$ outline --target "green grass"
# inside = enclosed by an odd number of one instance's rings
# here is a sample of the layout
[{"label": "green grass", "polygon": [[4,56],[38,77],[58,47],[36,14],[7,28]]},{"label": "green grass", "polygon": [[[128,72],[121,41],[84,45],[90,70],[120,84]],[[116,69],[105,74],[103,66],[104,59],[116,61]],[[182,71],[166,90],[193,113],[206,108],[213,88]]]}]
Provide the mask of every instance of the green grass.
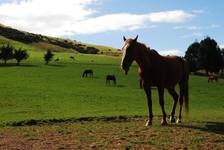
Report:
[{"label": "green grass", "polygon": [[[16,121],[28,120],[33,119],[37,120],[58,119],[101,116],[140,115],[147,116],[147,110],[146,99],[143,90],[139,89],[137,73],[137,66],[133,65],[128,76],[125,76],[120,67],[120,58],[100,55],[87,55],[75,54],[75,62],[69,58],[74,53],[55,53],[55,58],[59,58],[61,62],[51,62],[50,65],[44,65],[43,56],[43,52],[31,50],[29,59],[20,66],[13,66],[9,65],[0,67],[0,117],[0,124],[3,124]],[[207,121],[224,121],[224,92],[223,94],[224,81],[220,79],[219,83],[207,83],[207,77],[190,76],[190,115],[188,120]],[[158,101],[158,95],[156,90],[153,90],[153,109],[154,115],[161,115],[161,112]],[[113,74],[117,76],[118,86],[106,86],[104,77],[108,74]],[[166,110],[168,115],[170,113],[173,101],[166,91],[165,96]],[[94,73],[94,78],[81,78],[83,70],[88,68],[93,69]],[[14,61],[9,62],[14,64]]]}]

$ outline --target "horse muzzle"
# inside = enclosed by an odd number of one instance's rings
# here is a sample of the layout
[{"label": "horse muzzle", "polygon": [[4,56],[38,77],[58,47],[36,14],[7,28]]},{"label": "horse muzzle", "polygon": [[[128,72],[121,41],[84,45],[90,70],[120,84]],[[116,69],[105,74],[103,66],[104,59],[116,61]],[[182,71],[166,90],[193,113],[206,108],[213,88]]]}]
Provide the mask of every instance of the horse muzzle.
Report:
[{"label": "horse muzzle", "polygon": [[128,73],[128,68],[127,70],[123,70],[125,71],[125,75],[129,74]]},{"label": "horse muzzle", "polygon": [[128,74],[129,68],[124,66],[123,64],[121,67],[124,71],[126,76]]}]

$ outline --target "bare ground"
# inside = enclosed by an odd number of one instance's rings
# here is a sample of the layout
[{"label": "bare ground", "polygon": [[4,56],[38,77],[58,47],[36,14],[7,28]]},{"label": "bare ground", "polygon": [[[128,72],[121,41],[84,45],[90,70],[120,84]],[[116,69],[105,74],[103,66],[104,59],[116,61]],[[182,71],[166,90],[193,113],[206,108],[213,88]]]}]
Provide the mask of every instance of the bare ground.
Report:
[{"label": "bare ground", "polygon": [[154,119],[154,124],[150,127],[145,127],[144,125],[146,118],[139,117],[141,118],[136,118],[108,120],[68,122],[40,124],[30,126],[10,127],[9,126],[0,128],[0,149],[33,149],[37,150],[42,149],[115,149],[184,149],[210,150],[217,149],[224,150],[224,122],[193,122],[176,125],[177,124],[171,124],[165,127],[160,126],[158,117]]}]

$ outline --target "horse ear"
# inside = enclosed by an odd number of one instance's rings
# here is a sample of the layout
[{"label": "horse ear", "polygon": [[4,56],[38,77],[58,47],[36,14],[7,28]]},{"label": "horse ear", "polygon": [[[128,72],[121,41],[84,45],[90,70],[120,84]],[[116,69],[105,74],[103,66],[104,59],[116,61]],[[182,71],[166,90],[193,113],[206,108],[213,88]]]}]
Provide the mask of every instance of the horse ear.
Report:
[{"label": "horse ear", "polygon": [[124,36],[123,35],[123,40],[126,41],[126,37]]},{"label": "horse ear", "polygon": [[139,35],[137,35],[134,40],[136,42],[137,42],[138,36]]}]

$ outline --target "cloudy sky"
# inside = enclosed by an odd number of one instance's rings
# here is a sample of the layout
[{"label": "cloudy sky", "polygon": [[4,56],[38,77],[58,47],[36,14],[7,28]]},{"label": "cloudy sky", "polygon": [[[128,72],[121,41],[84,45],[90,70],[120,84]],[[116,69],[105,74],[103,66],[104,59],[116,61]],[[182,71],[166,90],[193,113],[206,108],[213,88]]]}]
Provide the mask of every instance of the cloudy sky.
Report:
[{"label": "cloudy sky", "polygon": [[221,47],[224,47],[224,21],[223,17],[224,3],[220,0],[149,0],[0,0],[0,23],[16,28],[35,33],[39,33],[45,35],[68,38],[84,42],[112,46],[116,48],[122,48],[122,36],[133,37],[139,34],[139,41],[146,43],[147,46],[158,50],[161,54],[168,55],[183,55],[188,46],[197,39],[199,41],[206,36],[210,36],[216,40]]}]

